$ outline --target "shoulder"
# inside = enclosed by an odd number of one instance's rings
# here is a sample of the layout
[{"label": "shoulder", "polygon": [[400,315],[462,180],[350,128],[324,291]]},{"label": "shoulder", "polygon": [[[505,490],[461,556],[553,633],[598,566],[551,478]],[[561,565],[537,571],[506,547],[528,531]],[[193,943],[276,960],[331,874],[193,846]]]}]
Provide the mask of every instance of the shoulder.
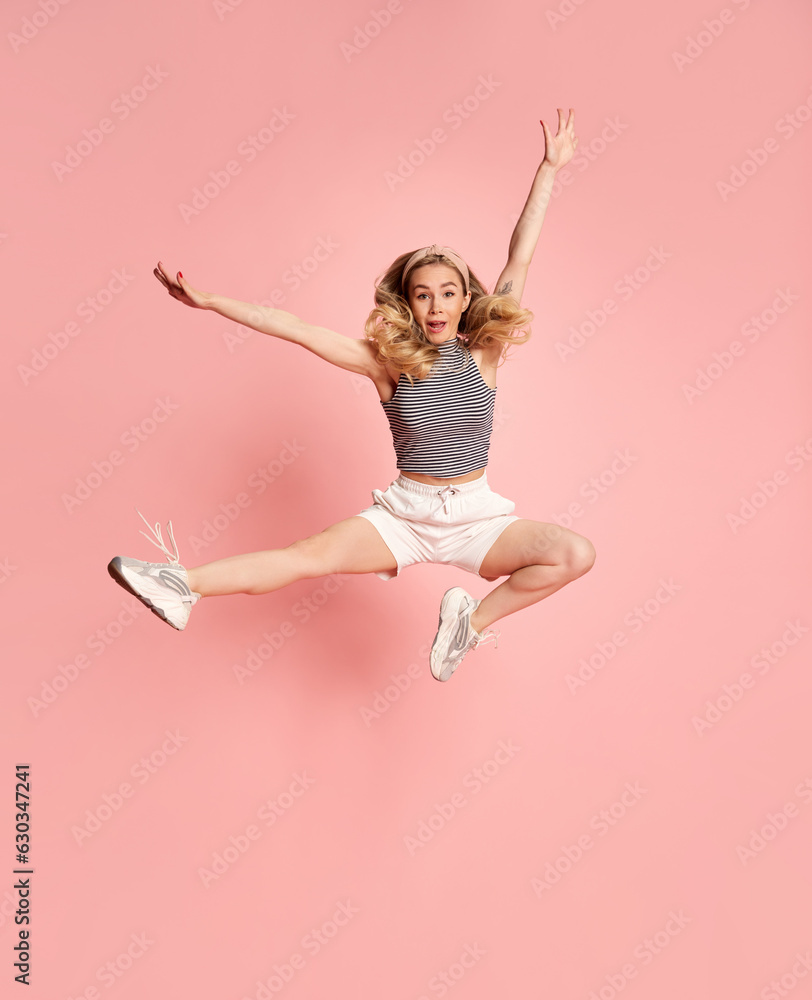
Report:
[{"label": "shoulder", "polygon": [[372,341],[366,338],[363,342],[368,358],[368,365],[365,373],[376,387],[382,399],[390,397],[398,383],[400,372],[390,363],[382,363],[377,360],[377,345]]},{"label": "shoulder", "polygon": [[498,342],[487,345],[472,345],[469,349],[477,364],[481,367],[496,367],[502,354],[503,344]]},{"label": "shoulder", "polygon": [[390,363],[383,363],[377,359],[378,353],[378,346],[374,341],[368,338],[363,338],[356,341],[365,356],[367,361],[365,374],[369,376],[375,382],[381,373],[386,372],[390,374],[394,371]]}]

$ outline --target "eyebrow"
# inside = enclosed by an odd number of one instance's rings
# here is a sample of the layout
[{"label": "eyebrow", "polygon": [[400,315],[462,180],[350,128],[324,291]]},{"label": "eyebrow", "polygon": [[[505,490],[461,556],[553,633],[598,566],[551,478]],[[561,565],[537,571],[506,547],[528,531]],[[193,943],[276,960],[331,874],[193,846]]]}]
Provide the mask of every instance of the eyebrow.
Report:
[{"label": "eyebrow", "polygon": [[[456,282],[452,281],[447,281],[449,282],[444,283],[440,286],[441,288],[449,286],[458,287]],[[429,289],[429,286],[420,284],[413,286],[413,290],[417,290],[418,288],[422,288]]]}]

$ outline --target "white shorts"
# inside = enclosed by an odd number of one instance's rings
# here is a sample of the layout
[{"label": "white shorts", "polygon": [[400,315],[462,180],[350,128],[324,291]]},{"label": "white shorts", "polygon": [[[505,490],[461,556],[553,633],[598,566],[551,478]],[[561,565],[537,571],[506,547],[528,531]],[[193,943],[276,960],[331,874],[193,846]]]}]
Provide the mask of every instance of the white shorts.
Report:
[{"label": "white shorts", "polygon": [[358,514],[372,522],[396,558],[398,568],[393,572],[380,572],[375,574],[384,580],[394,579],[405,567],[422,562],[450,564],[476,574],[487,552],[504,529],[519,517],[513,514],[516,503],[490,490],[485,472],[477,480],[441,487],[425,484],[401,475],[384,491],[372,490],[374,504]]}]

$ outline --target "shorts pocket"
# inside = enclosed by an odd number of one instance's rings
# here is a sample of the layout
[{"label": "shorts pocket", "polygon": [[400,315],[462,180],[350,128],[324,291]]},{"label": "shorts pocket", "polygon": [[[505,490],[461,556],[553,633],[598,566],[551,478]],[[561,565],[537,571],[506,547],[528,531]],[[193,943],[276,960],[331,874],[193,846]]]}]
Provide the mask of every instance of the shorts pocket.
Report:
[{"label": "shorts pocket", "polygon": [[419,520],[422,515],[419,509],[419,498],[415,498],[405,491],[399,488],[396,483],[392,483],[386,490],[372,490],[373,501],[398,518],[409,520]]},{"label": "shorts pocket", "polygon": [[506,515],[513,514],[516,506],[515,502],[501,495],[492,492],[491,496],[494,504],[493,512],[490,516]]},{"label": "shorts pocket", "polygon": [[396,513],[392,504],[387,495],[391,487],[384,491],[377,489],[372,489],[372,495],[374,504],[381,506],[392,514]]},{"label": "shorts pocket", "polygon": [[463,521],[473,521],[484,520],[496,516],[513,514],[515,510],[515,502],[487,488],[487,490],[478,491],[466,499]]}]

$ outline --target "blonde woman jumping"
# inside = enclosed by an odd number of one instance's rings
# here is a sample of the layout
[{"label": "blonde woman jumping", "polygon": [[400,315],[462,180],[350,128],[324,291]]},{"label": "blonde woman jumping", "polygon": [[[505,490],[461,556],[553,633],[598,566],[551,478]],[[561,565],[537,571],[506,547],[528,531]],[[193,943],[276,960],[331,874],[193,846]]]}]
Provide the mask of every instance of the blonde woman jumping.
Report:
[{"label": "blonde woman jumping", "polygon": [[112,577],[173,628],[185,629],[192,608],[201,598],[235,594],[268,594],[300,580],[335,574],[373,573],[388,581],[419,562],[449,563],[492,583],[504,575],[508,578],[479,600],[460,587],[450,588],[442,598],[437,633],[429,656],[432,676],[446,682],[469,650],[499,635],[487,626],[546,598],[592,568],[596,551],[587,538],[557,525],[518,517],[513,502],[490,489],[486,474],[499,362],[510,345],[526,343],[533,314],[519,305],[557,171],[571,159],[575,149],[574,112],[558,109],[559,123],[555,136],[544,121],[545,154],[510,242],[506,265],[490,295],[462,258],[449,247],[434,245],[399,255],[375,286],[375,305],[365,325],[365,338],[356,339],[307,323],[289,313],[198,291],[179,273],[173,279],[160,261],[154,273],[172,297],[190,307],[213,311],[246,327],[298,344],[333,365],[372,379],[392,433],[399,475],[385,490],[372,490],[373,504],[361,512],[284,548],[232,556],[192,568],[183,568],[169,521],[171,552],[163,542],[158,524],[146,537],[167,555],[165,564],[117,556],[107,566]]}]

